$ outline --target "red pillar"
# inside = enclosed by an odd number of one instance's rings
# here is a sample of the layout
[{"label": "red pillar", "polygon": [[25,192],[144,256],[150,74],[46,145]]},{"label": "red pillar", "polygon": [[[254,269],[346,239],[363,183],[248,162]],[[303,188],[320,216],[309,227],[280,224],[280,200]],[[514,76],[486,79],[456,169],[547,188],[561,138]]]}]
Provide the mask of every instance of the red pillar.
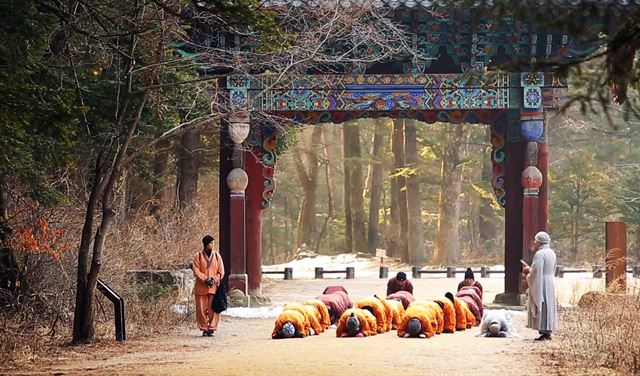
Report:
[{"label": "red pillar", "polygon": [[507,155],[505,163],[505,189],[506,193],[505,202],[505,294],[515,294],[519,293],[521,265],[520,260],[522,255],[523,237],[523,189],[521,183],[521,175],[525,157],[526,149],[526,142],[507,143],[505,148]]},{"label": "red pillar", "polygon": [[246,248],[245,235],[246,231],[245,222],[245,193],[232,193],[230,197],[230,219],[231,237],[230,241],[231,247],[231,257],[229,271],[229,288],[236,288],[244,292],[247,292],[247,278],[245,256],[246,258]]},{"label": "red pillar", "polygon": [[248,277],[248,287],[249,295],[254,296],[262,296],[261,286],[262,242],[262,194],[264,189],[263,166],[260,153],[257,151],[245,151],[244,159],[245,163],[245,170],[249,178],[249,183],[246,190],[246,246],[247,252],[246,265]]},{"label": "red pillar", "polygon": [[[537,166],[542,176],[542,184],[539,189],[538,200],[538,211],[537,215],[538,219],[538,223],[537,227],[538,231],[543,231],[547,232],[548,228],[548,210],[549,206],[548,191],[548,149],[546,137],[538,142],[538,164]],[[548,128],[548,124],[545,120],[544,128],[545,126],[545,133]]]},{"label": "red pillar", "polygon": [[533,242],[536,232],[537,234],[538,210],[539,199],[537,194],[529,193],[525,190],[523,201],[523,234],[522,259],[530,265],[533,258]]},{"label": "red pillar", "polygon": [[605,245],[606,285],[607,292],[622,293],[626,292],[626,234],[627,230],[625,222],[605,222],[606,243]]}]

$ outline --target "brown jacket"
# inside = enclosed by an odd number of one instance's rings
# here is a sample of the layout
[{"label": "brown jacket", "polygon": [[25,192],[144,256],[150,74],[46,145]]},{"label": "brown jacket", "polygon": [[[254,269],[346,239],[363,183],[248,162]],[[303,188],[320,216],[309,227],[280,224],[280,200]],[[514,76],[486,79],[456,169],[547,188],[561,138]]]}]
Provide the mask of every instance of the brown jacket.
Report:
[{"label": "brown jacket", "polygon": [[[195,254],[193,258],[193,271],[196,278],[195,287],[194,289],[195,295],[215,294],[220,282],[225,275],[223,262],[219,253],[214,250],[209,258],[203,251],[201,251]],[[216,282],[212,287],[209,287],[204,283],[205,279],[214,278]]]}]

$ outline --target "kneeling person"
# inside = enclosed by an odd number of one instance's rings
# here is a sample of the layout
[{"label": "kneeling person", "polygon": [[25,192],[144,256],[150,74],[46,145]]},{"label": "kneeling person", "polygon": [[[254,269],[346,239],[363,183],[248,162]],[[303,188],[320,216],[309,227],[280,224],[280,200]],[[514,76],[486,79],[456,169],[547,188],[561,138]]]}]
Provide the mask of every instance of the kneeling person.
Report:
[{"label": "kneeling person", "polygon": [[297,338],[304,338],[310,334],[310,326],[309,321],[304,314],[299,311],[285,308],[276,320],[274,329],[272,333],[272,339]]},{"label": "kneeling person", "polygon": [[496,310],[486,311],[482,320],[481,327],[481,333],[477,336],[490,337],[519,337],[512,322],[510,313],[503,309],[501,310]]},{"label": "kneeling person", "polygon": [[431,323],[433,319],[428,308],[421,305],[415,305],[411,304],[405,312],[405,315],[397,331],[398,336],[406,338],[412,337],[425,338],[429,338],[436,335]]},{"label": "kneeling person", "polygon": [[368,310],[356,308],[346,310],[340,318],[336,331],[336,337],[363,337],[375,335],[377,334],[377,327],[376,318]]}]

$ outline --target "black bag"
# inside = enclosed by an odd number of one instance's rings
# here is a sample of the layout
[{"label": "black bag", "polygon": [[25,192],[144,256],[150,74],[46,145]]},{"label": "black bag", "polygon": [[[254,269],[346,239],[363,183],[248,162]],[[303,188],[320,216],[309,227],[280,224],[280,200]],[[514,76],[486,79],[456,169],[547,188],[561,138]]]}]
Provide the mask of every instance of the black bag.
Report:
[{"label": "black bag", "polygon": [[215,313],[220,313],[226,310],[228,305],[227,298],[227,292],[226,283],[221,280],[212,301],[212,308]]}]

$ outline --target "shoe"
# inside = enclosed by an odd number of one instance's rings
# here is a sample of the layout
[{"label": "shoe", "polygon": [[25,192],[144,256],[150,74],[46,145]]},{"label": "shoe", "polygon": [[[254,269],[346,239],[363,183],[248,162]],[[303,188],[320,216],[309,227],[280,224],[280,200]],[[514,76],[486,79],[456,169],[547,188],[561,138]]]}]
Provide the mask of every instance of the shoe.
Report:
[{"label": "shoe", "polygon": [[409,333],[405,333],[403,337],[405,338],[409,338],[410,336],[410,334]]},{"label": "shoe", "polygon": [[214,332],[216,331],[213,330],[208,330],[206,333],[206,334],[208,337],[212,337],[214,336]]},{"label": "shoe", "polygon": [[360,332],[356,334],[355,337],[362,338],[364,338],[364,334]]},{"label": "shoe", "polygon": [[426,338],[426,335],[423,333],[421,333],[417,336],[420,338]]},{"label": "shoe", "polygon": [[551,338],[549,334],[541,334],[540,336],[534,339],[534,340],[538,341],[547,340],[551,340]]},{"label": "shoe", "polygon": [[207,332],[206,330],[202,332],[202,336],[204,337],[208,336],[208,330]]}]

